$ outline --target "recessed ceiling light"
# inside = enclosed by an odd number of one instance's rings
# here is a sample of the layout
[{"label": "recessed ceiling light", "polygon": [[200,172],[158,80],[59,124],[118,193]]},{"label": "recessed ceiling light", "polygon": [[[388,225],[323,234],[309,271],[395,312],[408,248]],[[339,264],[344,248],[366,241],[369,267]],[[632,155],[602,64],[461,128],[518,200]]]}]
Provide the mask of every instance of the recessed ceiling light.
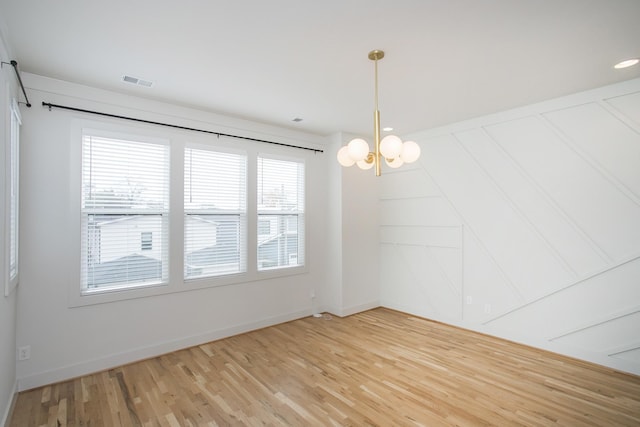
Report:
[{"label": "recessed ceiling light", "polygon": [[383,131],[388,132],[393,131],[393,127],[385,127],[384,126]]},{"label": "recessed ceiling light", "polygon": [[633,66],[639,63],[640,59],[636,58],[632,58],[634,59],[630,59],[622,61],[614,65],[615,70],[616,69],[621,69]]}]

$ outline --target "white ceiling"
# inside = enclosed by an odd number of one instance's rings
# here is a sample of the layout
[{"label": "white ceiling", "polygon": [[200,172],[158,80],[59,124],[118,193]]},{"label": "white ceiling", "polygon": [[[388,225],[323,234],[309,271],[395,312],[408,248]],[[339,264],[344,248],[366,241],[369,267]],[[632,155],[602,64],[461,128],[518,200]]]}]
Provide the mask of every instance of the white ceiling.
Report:
[{"label": "white ceiling", "polygon": [[[395,126],[394,133],[405,134],[640,76],[640,66],[614,71],[613,64],[628,57],[640,57],[640,0],[180,0],[56,0],[0,0],[0,15],[4,34],[23,71],[321,134],[343,131],[364,134],[372,134],[373,88],[373,64],[366,56],[371,49],[383,49],[387,56],[379,63],[380,107],[383,126]],[[120,82],[124,74],[155,82],[151,89]],[[299,123],[291,122],[295,116],[305,119]]]}]

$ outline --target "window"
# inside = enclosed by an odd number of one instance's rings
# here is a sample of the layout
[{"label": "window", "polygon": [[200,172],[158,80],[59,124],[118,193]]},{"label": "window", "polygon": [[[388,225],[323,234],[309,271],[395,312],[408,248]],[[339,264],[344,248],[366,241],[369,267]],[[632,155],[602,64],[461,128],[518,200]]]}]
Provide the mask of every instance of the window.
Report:
[{"label": "window", "polygon": [[257,242],[258,270],[264,270],[278,268],[304,265],[304,163],[300,161],[283,160],[259,156],[257,160],[258,169],[257,196],[259,233]]},{"label": "window", "polygon": [[267,236],[271,236],[271,221],[267,219],[260,219],[258,223],[258,234],[260,240],[260,238],[264,239],[266,235]]},{"label": "window", "polygon": [[76,222],[80,225],[74,232],[80,283],[76,280],[69,284],[69,306],[82,306],[219,286],[224,286],[305,273],[305,157],[286,157],[273,153],[259,153],[255,144],[206,138],[159,131],[153,128],[128,126],[78,119],[73,124],[72,186],[78,189],[71,197]]},{"label": "window", "polygon": [[203,149],[186,148],[184,158],[184,208],[185,212],[184,263],[184,275],[186,279],[234,274],[246,271],[246,156],[242,155]]},{"label": "window", "polygon": [[103,135],[99,133],[85,130],[82,137],[82,191],[81,195],[82,235],[81,247],[82,257],[81,283],[83,294],[106,290],[125,289],[168,282],[168,260],[169,150],[166,144]]},{"label": "window", "polygon": [[152,250],[153,248],[152,240],[153,234],[153,233],[148,231],[146,232],[141,232],[141,250],[143,251],[148,250]]},{"label": "window", "polygon": [[10,135],[7,156],[7,175],[8,180],[7,185],[8,201],[7,205],[9,210],[8,215],[7,239],[8,247],[7,255],[8,257],[8,275],[5,285],[5,295],[8,295],[16,287],[18,283],[19,261],[18,257],[19,251],[19,179],[19,142],[21,119],[18,104],[15,99],[11,101],[10,109],[11,113],[10,126]]}]

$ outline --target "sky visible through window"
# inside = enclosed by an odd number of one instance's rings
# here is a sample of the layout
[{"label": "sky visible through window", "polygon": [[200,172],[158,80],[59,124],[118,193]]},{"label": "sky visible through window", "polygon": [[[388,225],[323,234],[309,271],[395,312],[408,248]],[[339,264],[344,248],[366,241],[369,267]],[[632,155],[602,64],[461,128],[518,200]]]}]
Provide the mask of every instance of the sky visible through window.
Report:
[{"label": "sky visible through window", "polygon": [[167,191],[168,180],[163,166],[167,155],[166,147],[160,144],[136,142],[85,135],[83,151],[83,200],[85,207],[106,208],[166,208],[168,204]]}]

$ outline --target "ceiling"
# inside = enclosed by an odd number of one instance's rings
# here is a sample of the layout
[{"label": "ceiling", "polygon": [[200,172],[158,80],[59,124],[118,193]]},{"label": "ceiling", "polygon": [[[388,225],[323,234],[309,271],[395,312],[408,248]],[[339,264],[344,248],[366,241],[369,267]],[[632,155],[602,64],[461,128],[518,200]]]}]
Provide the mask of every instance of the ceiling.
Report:
[{"label": "ceiling", "polygon": [[[118,0],[98,1],[76,0],[0,0],[2,31],[22,71],[324,135],[342,131],[367,135],[373,133],[373,63],[367,57],[369,50],[380,49],[387,53],[379,65],[380,108],[383,126],[393,126],[400,135],[540,101],[640,76],[640,65],[619,71],[611,67],[620,60],[640,56],[640,0],[255,0]],[[121,82],[124,74],[154,82],[150,89]]]}]

